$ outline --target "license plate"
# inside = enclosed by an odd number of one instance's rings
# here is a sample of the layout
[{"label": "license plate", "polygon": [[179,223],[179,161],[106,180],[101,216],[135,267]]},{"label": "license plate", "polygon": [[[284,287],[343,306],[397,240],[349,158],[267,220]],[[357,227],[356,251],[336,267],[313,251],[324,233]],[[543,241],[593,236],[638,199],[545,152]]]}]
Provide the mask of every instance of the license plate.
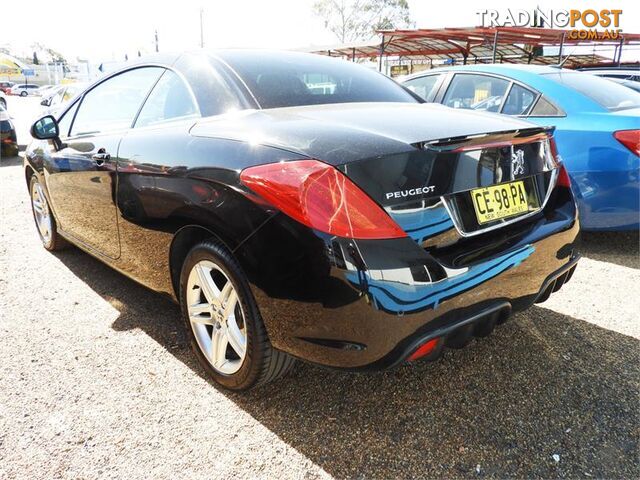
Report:
[{"label": "license plate", "polygon": [[525,187],[523,181],[517,181],[509,183],[471,190],[471,195],[477,219],[479,224],[483,224],[528,212],[529,208]]}]

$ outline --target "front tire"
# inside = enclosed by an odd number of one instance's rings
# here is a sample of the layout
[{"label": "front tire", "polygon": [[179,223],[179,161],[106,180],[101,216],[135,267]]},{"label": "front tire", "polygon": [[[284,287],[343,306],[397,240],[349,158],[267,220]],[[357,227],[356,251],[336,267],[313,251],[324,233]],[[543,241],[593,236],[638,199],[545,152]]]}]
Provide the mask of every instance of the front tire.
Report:
[{"label": "front tire", "polygon": [[29,94],[25,91],[22,91],[20,94],[21,97],[25,97]]},{"label": "front tire", "polygon": [[30,180],[29,188],[31,199],[32,212],[38,233],[45,249],[52,251],[56,251],[61,250],[68,246],[67,242],[58,232],[57,225],[48,203],[44,190],[35,173]]},{"label": "front tire", "polygon": [[193,348],[199,361],[213,380],[224,387],[233,390],[245,390],[272,381],[286,374],[294,364],[294,359],[288,355],[275,349],[271,345],[256,303],[244,273],[231,253],[220,241],[208,240],[195,245],[188,254],[183,264],[180,281],[180,300],[183,316]]}]

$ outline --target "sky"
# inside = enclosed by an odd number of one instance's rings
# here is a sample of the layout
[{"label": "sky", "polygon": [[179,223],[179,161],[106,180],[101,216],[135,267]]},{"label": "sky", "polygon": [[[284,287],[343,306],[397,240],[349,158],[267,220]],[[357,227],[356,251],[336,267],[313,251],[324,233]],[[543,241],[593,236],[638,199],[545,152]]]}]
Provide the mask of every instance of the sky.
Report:
[{"label": "sky", "polygon": [[[76,0],[31,0],[28,10],[16,8],[3,9],[3,19],[0,25],[0,46],[9,45],[18,50],[28,50],[30,44],[38,42],[57,50],[69,58],[79,57],[93,61],[122,60],[125,54],[134,57],[139,49],[144,53],[153,51],[154,30],[158,31],[160,51],[175,51],[198,48],[200,43],[200,8],[204,13],[204,47],[218,48],[228,47],[296,48],[334,44],[336,40],[324,27],[323,22],[312,15],[313,0],[188,0],[160,1],[110,0],[106,1]],[[490,0],[486,2],[449,0],[441,3],[430,0],[409,0],[411,15],[417,27],[430,28],[474,26],[479,24],[478,9],[532,8],[539,6],[543,8],[622,9],[621,26],[627,32],[640,33],[640,2],[629,0],[614,2],[600,0],[572,2],[566,6],[557,0],[512,1]]]}]

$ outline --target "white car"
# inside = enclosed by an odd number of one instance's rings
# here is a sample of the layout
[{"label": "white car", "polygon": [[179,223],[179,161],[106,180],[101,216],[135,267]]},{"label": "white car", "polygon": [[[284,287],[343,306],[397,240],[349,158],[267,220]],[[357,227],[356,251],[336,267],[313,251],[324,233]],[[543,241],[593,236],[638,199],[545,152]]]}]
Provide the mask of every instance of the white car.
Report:
[{"label": "white car", "polygon": [[24,97],[24,96],[33,95],[39,86],[35,84],[18,84],[11,87],[11,95],[18,95]]},{"label": "white car", "polygon": [[57,87],[58,86],[50,85],[42,85],[32,93],[36,94],[34,95],[40,96],[44,96],[48,95],[51,91]]},{"label": "white car", "polygon": [[0,89],[0,106],[6,110],[7,108],[7,102],[6,95]]},{"label": "white car", "polygon": [[60,85],[49,90],[42,95],[41,105],[48,107],[51,112],[64,103],[74,98],[85,89],[87,85],[84,83],[74,83],[72,84]]}]

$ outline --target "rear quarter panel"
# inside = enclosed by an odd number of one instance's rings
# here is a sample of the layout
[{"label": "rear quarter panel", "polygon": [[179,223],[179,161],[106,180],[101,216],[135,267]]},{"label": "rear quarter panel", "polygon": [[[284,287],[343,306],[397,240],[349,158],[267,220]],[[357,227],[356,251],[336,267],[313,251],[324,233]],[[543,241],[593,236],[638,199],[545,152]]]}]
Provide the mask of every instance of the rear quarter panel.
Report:
[{"label": "rear quarter panel", "polygon": [[125,273],[153,289],[173,295],[169,261],[172,242],[176,232],[188,225],[204,227],[224,242],[232,251],[272,214],[246,197],[244,188],[239,184],[239,172],[247,166],[290,159],[292,154],[268,147],[250,145],[244,142],[214,138],[201,138],[189,136],[190,123],[169,126],[131,129],[121,142],[118,161],[118,191],[117,196],[118,224],[121,246],[121,258],[116,266]]}]

